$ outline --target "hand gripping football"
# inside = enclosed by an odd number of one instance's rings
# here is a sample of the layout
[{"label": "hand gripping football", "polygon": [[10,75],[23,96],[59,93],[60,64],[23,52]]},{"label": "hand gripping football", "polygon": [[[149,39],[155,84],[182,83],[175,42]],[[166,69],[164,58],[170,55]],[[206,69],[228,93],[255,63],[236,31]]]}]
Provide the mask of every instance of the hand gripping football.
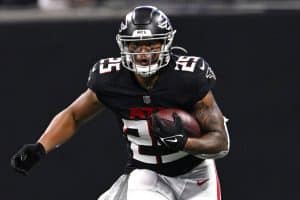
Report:
[{"label": "hand gripping football", "polygon": [[188,137],[200,137],[201,135],[201,130],[199,125],[197,121],[192,115],[185,111],[180,109],[173,108],[169,108],[167,109],[163,109],[157,112],[156,113],[157,117],[164,120],[165,124],[171,126],[174,120],[172,115],[175,111],[181,119],[182,121],[183,126],[188,133]]}]

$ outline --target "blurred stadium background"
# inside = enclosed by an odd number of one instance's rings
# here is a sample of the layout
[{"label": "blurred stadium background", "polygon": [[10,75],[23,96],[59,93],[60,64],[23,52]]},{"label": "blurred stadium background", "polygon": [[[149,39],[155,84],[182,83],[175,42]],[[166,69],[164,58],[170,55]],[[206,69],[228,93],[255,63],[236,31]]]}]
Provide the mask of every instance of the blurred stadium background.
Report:
[{"label": "blurred stadium background", "polygon": [[29,177],[22,177],[14,173],[9,166],[9,158],[22,144],[34,142],[40,135],[54,115],[66,106],[84,90],[90,67],[100,58],[118,56],[119,51],[115,41],[115,36],[122,17],[135,6],[147,4],[157,6],[169,15],[177,32],[174,43],[188,49],[190,54],[204,57],[215,70],[218,80],[214,93],[223,112],[230,120],[229,124],[232,144],[230,156],[217,161],[223,192],[223,200],[259,200],[263,199],[282,200],[297,199],[299,161],[297,155],[300,137],[298,132],[300,108],[299,81],[300,23],[300,0],[163,0],[158,1],[114,0],[0,0],[0,89],[1,93],[0,160],[0,199],[24,200],[37,200],[94,199],[109,187],[122,172],[126,160],[125,145],[113,115],[110,111],[106,111],[81,129],[71,141],[52,153],[35,168]]}]

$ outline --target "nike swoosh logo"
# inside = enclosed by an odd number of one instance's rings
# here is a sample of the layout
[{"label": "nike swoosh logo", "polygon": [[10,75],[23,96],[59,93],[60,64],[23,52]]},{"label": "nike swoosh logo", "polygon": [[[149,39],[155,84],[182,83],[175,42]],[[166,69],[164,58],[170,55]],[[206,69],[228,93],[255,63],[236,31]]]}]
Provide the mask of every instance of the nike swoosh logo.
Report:
[{"label": "nike swoosh logo", "polygon": [[178,142],[178,139],[175,137],[183,137],[183,135],[173,135],[173,136],[162,138],[161,139],[165,141],[174,143]]},{"label": "nike swoosh logo", "polygon": [[165,139],[165,141],[169,142],[173,142],[174,143],[178,142],[178,139],[176,138],[172,139]]},{"label": "nike swoosh logo", "polygon": [[207,182],[209,179],[204,179],[206,180],[197,180],[197,185],[200,186]]}]

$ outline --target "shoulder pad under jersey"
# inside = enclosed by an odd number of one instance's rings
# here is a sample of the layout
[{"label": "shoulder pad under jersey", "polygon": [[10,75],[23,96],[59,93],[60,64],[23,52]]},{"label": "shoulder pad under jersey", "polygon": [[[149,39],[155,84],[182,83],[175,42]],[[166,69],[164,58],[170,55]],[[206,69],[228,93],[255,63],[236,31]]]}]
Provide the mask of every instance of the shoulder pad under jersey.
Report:
[{"label": "shoulder pad under jersey", "polygon": [[195,96],[195,100],[197,101],[203,98],[214,86],[216,81],[216,77],[215,74],[212,69],[209,65],[203,58],[194,56],[179,56],[175,61],[176,65],[173,70],[180,72],[180,77],[184,80],[180,81],[186,83],[186,88],[190,88],[190,89]]},{"label": "shoulder pad under jersey", "polygon": [[90,89],[96,92],[97,88],[99,88],[99,81],[100,83],[102,78],[103,79],[111,74],[112,74],[121,70],[121,58],[119,57],[117,58],[107,58],[99,60],[98,62],[94,64],[90,71],[88,80],[87,85]]},{"label": "shoulder pad under jersey", "polygon": [[203,58],[194,56],[180,56],[176,61],[176,63],[175,70],[179,71],[188,72],[199,74],[200,74],[204,77],[202,78],[211,79],[216,79],[216,77],[213,71],[209,65]]}]

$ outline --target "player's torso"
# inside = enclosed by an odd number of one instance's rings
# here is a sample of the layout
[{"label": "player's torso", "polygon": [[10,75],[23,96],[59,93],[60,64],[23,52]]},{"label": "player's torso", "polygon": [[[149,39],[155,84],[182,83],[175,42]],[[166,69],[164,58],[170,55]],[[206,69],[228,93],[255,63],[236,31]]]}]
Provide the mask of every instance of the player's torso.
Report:
[{"label": "player's torso", "polygon": [[[121,65],[120,59],[106,59],[99,62],[103,62],[99,67],[99,71],[103,71],[103,73],[107,73],[105,78],[103,77],[101,88],[101,96],[99,97],[102,103],[103,103],[124,119],[138,119],[142,117],[141,111],[146,115],[151,114],[152,109],[156,109],[170,107],[177,107],[186,110],[190,110],[197,99],[195,99],[195,93],[197,88],[196,84],[192,83],[190,77],[191,74],[187,73],[183,73],[179,67],[176,67],[176,63],[171,62],[168,66],[161,70],[159,77],[152,89],[148,90],[140,86],[132,73],[122,67],[113,67],[110,72],[105,70],[101,70],[101,68],[105,68],[109,69],[109,65],[113,63],[114,66]],[[184,70],[193,70],[193,66],[189,66]],[[196,58],[192,57],[190,61]],[[185,63],[179,61],[177,63]]]},{"label": "player's torso", "polygon": [[169,65],[160,71],[159,77],[152,89],[147,90],[140,86],[132,73],[122,67],[120,58],[112,58],[100,60],[99,65],[93,68],[101,75],[101,80],[97,80],[95,84],[96,93],[101,102],[117,114],[123,125],[123,130],[124,134],[128,140],[128,145],[130,157],[129,168],[148,168],[161,173],[171,175],[182,172],[187,168],[184,166],[190,162],[194,165],[200,161],[187,153],[182,151],[177,152],[168,149],[158,143],[151,130],[151,122],[150,117],[152,113],[160,109],[169,108],[179,108],[184,110],[191,111],[192,107],[199,99],[202,94],[198,90],[202,88],[194,81],[195,77],[194,70],[201,70],[201,66],[199,67],[200,58],[196,57],[180,57],[170,62]]}]

